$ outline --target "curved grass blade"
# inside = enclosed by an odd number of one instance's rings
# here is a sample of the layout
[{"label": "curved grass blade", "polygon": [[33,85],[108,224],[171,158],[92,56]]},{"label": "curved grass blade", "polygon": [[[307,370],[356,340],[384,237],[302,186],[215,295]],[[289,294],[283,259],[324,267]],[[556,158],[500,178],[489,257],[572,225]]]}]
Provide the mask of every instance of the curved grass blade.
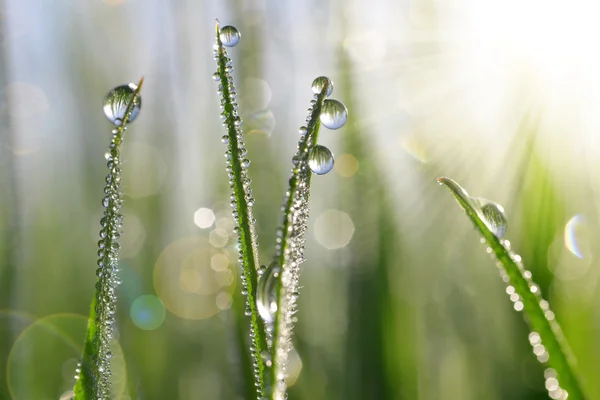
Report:
[{"label": "curved grass blade", "polygon": [[232,47],[236,45],[239,40],[239,33],[234,27],[228,26],[221,30],[217,20],[216,29],[216,43],[214,53],[218,68],[213,78],[219,82],[219,92],[221,96],[221,101],[223,124],[227,129],[227,133],[222,140],[229,146],[226,154],[230,188],[232,189],[231,204],[236,225],[235,231],[238,235],[239,261],[241,265],[243,292],[246,296],[246,305],[245,314],[250,317],[250,334],[252,343],[251,350],[253,360],[257,398],[264,398],[265,388],[265,364],[260,354],[267,349],[264,327],[260,319],[256,301],[256,291],[258,276],[258,244],[252,207],[254,203],[250,187],[251,182],[247,172],[250,162],[246,157],[246,150],[243,139],[235,89],[231,73],[232,69],[231,61],[224,46]]},{"label": "curved grass blade", "polygon": [[[275,257],[271,268],[277,268],[279,277],[275,280],[274,289],[274,320],[267,323],[268,330],[272,331],[271,348],[272,367],[270,371],[271,399],[276,400],[286,399],[286,383],[288,355],[292,347],[292,334],[296,309],[296,304],[299,294],[299,285],[300,265],[304,260],[304,250],[305,236],[309,214],[309,201],[312,172],[309,163],[311,151],[317,144],[318,137],[321,124],[320,118],[326,97],[331,93],[333,85],[328,78],[320,77],[313,82],[313,88],[321,88],[315,95],[316,99],[311,101],[311,105],[307,119],[307,126],[299,128],[301,136],[297,151],[293,158],[294,165],[289,182],[289,187],[284,200],[282,226],[278,232],[278,240]],[[323,78],[327,81],[318,81]]]},{"label": "curved grass blade", "polygon": [[456,182],[450,178],[442,177],[437,181],[448,188],[454,195],[456,199],[490,247],[496,257],[502,278],[509,286],[509,293],[517,311],[523,310],[525,318],[531,330],[529,337],[530,342],[539,361],[550,366],[545,372],[546,384],[550,396],[554,399],[582,400],[586,398],[581,387],[574,369],[575,361],[569,349],[563,334],[547,301],[542,298],[541,291],[531,278],[531,272],[526,270],[521,261],[521,257],[511,250],[508,241],[501,239],[503,235],[503,229],[498,229],[502,219],[499,214],[482,209],[480,200],[470,197],[466,191]]},{"label": "curved grass blade", "polygon": [[86,336],[81,363],[76,372],[77,381],[74,387],[74,400],[107,400],[111,398],[111,345],[114,332],[114,315],[116,311],[116,287],[120,283],[118,275],[119,269],[119,242],[122,226],[122,216],[120,212],[123,200],[121,189],[121,167],[120,150],[124,134],[130,121],[140,94],[144,79],[142,76],[125,109],[122,119],[119,119],[117,128],[113,129],[107,160],[108,173],[102,203],[105,209],[101,222],[101,228],[98,254],[99,258],[98,262],[96,290],[91,306]]}]

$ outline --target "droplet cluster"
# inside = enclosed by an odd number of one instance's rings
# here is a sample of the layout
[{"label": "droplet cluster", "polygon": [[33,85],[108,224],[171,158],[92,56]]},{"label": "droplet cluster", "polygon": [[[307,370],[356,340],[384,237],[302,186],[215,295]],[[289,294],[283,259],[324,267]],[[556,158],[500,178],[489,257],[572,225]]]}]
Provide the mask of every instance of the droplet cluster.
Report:
[{"label": "droplet cluster", "polygon": [[[564,340],[564,336],[559,326],[556,321],[554,312],[550,309],[549,302],[543,299],[539,286],[533,281],[531,272],[524,267],[521,256],[515,253],[511,248],[511,244],[509,240],[504,239],[499,241],[509,255],[510,259],[517,267],[522,277],[527,284],[530,294],[534,296],[536,302],[542,311],[547,321],[550,328],[561,343],[561,347],[566,350],[567,346]],[[495,261],[502,279],[507,285],[506,292],[513,304],[513,308],[517,311],[522,311],[525,307],[525,301],[523,298],[523,293],[519,294],[516,288],[517,283],[513,284],[502,262],[497,259],[490,246],[485,249],[494,261]],[[529,340],[534,354],[540,363],[544,364],[549,361],[550,355],[546,347],[542,342],[541,335],[533,330],[529,335]],[[565,399],[568,395],[567,391],[561,388],[558,383],[558,377],[556,373],[553,369],[549,368],[545,371],[553,371],[552,376],[546,379],[546,384],[549,394],[552,399]],[[486,240],[482,238],[481,242],[485,244]]]},{"label": "droplet cluster", "polygon": [[82,384],[91,387],[97,400],[107,400],[111,398],[111,344],[115,334],[116,288],[121,282],[119,278],[119,264],[120,238],[122,234],[123,220],[121,209],[123,204],[120,149],[127,126],[139,113],[142,99],[136,92],[138,87],[133,84],[119,86],[110,91],[106,97],[103,109],[110,121],[120,127],[113,129],[110,146],[104,156],[108,170],[104,192],[101,203],[104,210],[100,223],[101,227],[99,234],[98,249],[96,295],[93,303],[95,315],[95,325],[96,329],[92,345],[94,351],[89,354],[85,351],[83,361],[77,365],[75,379],[83,379]]},{"label": "droplet cluster", "polygon": [[122,141],[123,134],[127,128],[124,126],[118,129],[114,129],[107,160],[108,173],[102,203],[104,210],[101,225],[96,275],[97,275],[95,307],[97,332],[94,341],[94,347],[98,350],[90,356],[89,365],[84,361],[82,368],[96,370],[87,376],[98,376],[97,381],[93,382],[97,399],[110,399],[111,360],[112,354],[110,349],[115,330],[115,318],[117,298],[115,292],[117,286],[121,283],[119,277],[119,253],[120,247],[119,240],[122,233],[123,217],[120,213],[123,201],[121,189],[122,184],[121,171],[120,145]]},{"label": "droplet cluster", "polygon": [[[502,238],[506,230],[506,221],[503,208],[498,204],[486,200],[470,197],[466,191],[457,183],[448,178],[438,178],[440,184],[446,185],[454,194],[462,208],[471,215],[474,211],[496,238],[487,237],[496,242],[486,246],[486,251],[495,262],[503,281],[507,286],[506,291],[516,311],[527,311],[525,317],[532,331],[529,336],[529,340],[536,358],[543,364],[547,363],[555,369],[550,368],[546,369],[546,387],[551,399],[566,399],[568,395],[567,390],[560,387],[557,370],[564,376],[560,378],[568,382],[570,387],[577,393],[578,387],[575,378],[569,368],[571,354],[563,334],[547,301],[543,299],[540,288],[533,280],[531,271],[526,270],[522,262],[522,258],[511,249],[511,243],[507,240]],[[485,237],[479,241],[485,245],[487,241]],[[497,249],[497,242],[502,246],[502,250]],[[542,338],[548,343],[542,344]],[[551,355],[548,349],[553,349]],[[496,247],[496,253],[492,247]],[[481,228],[476,224],[477,229]]]},{"label": "droplet cluster", "polygon": [[[221,118],[228,133],[220,140],[228,146],[225,155],[231,193],[231,204],[233,216],[236,224],[234,231],[238,236],[239,261],[241,268],[242,293],[246,296],[246,307],[245,312],[246,316],[258,315],[257,307],[252,286],[257,284],[258,248],[255,221],[252,210],[255,201],[252,195],[251,182],[247,172],[250,164],[244,142],[241,126],[242,122],[238,110],[237,95],[232,76],[233,66],[224,46],[233,47],[239,42],[240,35],[238,30],[231,26],[227,26],[217,32],[217,39],[214,48],[214,58],[217,62],[218,70],[212,77],[218,84],[218,92],[220,96]],[[259,400],[265,395],[262,391],[264,363],[261,353],[264,349],[256,332],[260,327],[255,319],[251,318],[250,330],[251,344],[250,349],[252,354],[256,385]]]},{"label": "droplet cluster", "polygon": [[[273,399],[286,399],[286,386],[288,354],[292,348],[291,340],[294,323],[296,322],[297,300],[299,296],[299,287],[300,265],[304,260],[305,235],[309,216],[309,203],[311,172],[324,175],[333,168],[333,156],[327,148],[316,144],[318,133],[319,121],[327,127],[323,121],[329,119],[344,120],[337,128],[341,127],[347,118],[347,113],[342,117],[323,116],[326,111],[325,106],[329,100],[325,98],[332,93],[333,84],[327,77],[318,77],[313,81],[312,88],[314,97],[308,110],[306,125],[299,128],[300,138],[297,151],[292,160],[293,166],[289,182],[289,189],[286,193],[282,209],[284,213],[282,227],[278,229],[275,258],[273,263],[262,276],[259,288],[269,291],[280,291],[273,293],[263,293],[258,299],[267,299],[259,308],[269,311],[262,317],[267,327],[267,332],[271,333],[269,344],[273,361],[272,384]],[[280,283],[275,286],[272,282]],[[272,299],[276,299],[274,306]],[[340,112],[337,107],[335,112]]]}]

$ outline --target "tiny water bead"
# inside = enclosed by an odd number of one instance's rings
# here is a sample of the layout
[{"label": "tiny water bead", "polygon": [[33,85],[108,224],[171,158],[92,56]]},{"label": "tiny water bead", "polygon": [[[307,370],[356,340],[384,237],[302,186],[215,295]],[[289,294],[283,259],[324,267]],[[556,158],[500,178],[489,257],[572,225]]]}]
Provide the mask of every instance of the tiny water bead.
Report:
[{"label": "tiny water bead", "polygon": [[327,147],[319,145],[316,145],[309,150],[308,157],[308,164],[311,171],[319,175],[326,174],[332,170],[334,165],[334,157],[331,151]]},{"label": "tiny water bead", "polygon": [[507,227],[507,222],[503,207],[495,202],[480,198],[477,198],[472,200],[474,201],[476,208],[481,214],[483,221],[493,234],[500,239],[504,237]]},{"label": "tiny water bead", "polygon": [[276,294],[277,282],[280,277],[280,273],[281,269],[274,261],[265,271],[260,278],[258,284],[256,298],[258,312],[262,318],[267,323],[273,323],[275,319],[275,314],[277,311],[277,292]]},{"label": "tiny water bead", "polygon": [[320,76],[315,79],[312,83],[311,87],[314,94],[316,95],[320,94],[325,87],[327,87],[326,96],[330,96],[333,90],[333,83],[329,78],[324,76]]},{"label": "tiny water bead", "polygon": [[[104,101],[103,110],[105,115],[113,125],[119,126],[122,124],[128,106],[138,86],[130,82],[129,84],[118,86],[111,90],[106,96]],[[129,122],[133,122],[139,114],[141,107],[141,96],[138,95],[134,104],[129,118]]]},{"label": "tiny water bead", "polygon": [[345,125],[348,115],[348,111],[345,105],[341,102],[336,100],[326,99],[323,104],[320,116],[320,120],[323,125],[327,128],[333,130],[338,129]]},{"label": "tiny water bead", "polygon": [[224,27],[220,30],[219,37],[223,45],[227,47],[232,47],[236,46],[239,42],[241,35],[237,28],[229,25]]}]

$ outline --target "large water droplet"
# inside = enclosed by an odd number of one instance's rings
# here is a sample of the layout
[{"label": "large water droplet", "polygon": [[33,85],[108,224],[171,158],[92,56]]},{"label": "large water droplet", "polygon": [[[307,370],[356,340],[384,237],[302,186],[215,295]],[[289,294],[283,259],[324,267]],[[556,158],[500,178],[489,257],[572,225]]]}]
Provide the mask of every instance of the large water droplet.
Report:
[{"label": "large water droplet", "polygon": [[229,47],[233,47],[238,44],[241,37],[241,35],[237,28],[228,25],[222,28],[219,35],[221,41],[224,46]]},{"label": "large water droplet", "polygon": [[319,95],[317,94],[321,93],[324,88],[327,87],[326,95],[327,97],[331,95],[333,88],[333,83],[329,78],[324,76],[320,76],[315,79],[312,83],[312,89],[313,93]]},{"label": "large water droplet", "polygon": [[334,165],[334,157],[331,151],[327,147],[319,145],[316,145],[310,149],[308,156],[308,164],[311,170],[315,173],[319,175],[326,174],[331,171]]},{"label": "large water droplet", "polygon": [[257,291],[256,298],[258,311],[263,320],[267,323],[272,323],[275,319],[275,314],[277,310],[277,285],[280,275],[280,268],[274,261],[260,277],[257,287]]},{"label": "large water droplet", "polygon": [[327,128],[332,130],[341,128],[345,124],[347,120],[348,112],[346,106],[341,102],[336,100],[326,99],[323,105],[320,116],[321,123]]},{"label": "large water droplet", "polygon": [[495,202],[480,198],[472,199],[475,204],[475,208],[480,212],[483,221],[496,237],[501,238],[504,236],[507,228],[507,221],[505,216],[503,207]]},{"label": "large water droplet", "polygon": [[[138,86],[130,82],[129,84],[118,86],[111,90],[106,96],[104,101],[103,110],[106,116],[114,125],[119,126],[121,125],[126,113],[127,107],[132,98],[134,93]],[[141,106],[141,96],[138,95],[134,104],[129,120],[130,122],[134,121],[139,113]]]}]

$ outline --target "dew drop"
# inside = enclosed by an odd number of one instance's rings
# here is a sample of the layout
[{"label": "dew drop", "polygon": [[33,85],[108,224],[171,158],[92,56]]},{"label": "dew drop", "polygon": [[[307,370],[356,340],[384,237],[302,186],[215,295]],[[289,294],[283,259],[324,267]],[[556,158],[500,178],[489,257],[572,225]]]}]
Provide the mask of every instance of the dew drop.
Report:
[{"label": "dew drop", "polygon": [[257,287],[256,301],[259,314],[266,323],[270,323],[274,322],[277,309],[277,285],[280,275],[280,268],[275,261],[273,262],[260,277]]},{"label": "dew drop", "polygon": [[479,212],[485,224],[496,237],[501,238],[505,235],[507,227],[507,221],[505,216],[503,207],[500,205],[494,202],[480,198],[473,199],[475,207]]},{"label": "dew drop", "polygon": [[327,128],[333,130],[341,128],[347,121],[348,112],[346,106],[341,102],[336,100],[326,99],[323,104],[320,116],[320,120],[323,125]]},{"label": "dew drop", "polygon": [[326,96],[330,96],[333,90],[333,83],[329,78],[324,76],[320,76],[315,79],[312,83],[312,90],[314,94],[320,94],[325,87],[327,87]]},{"label": "dew drop", "polygon": [[331,171],[334,165],[334,157],[330,150],[326,146],[317,145],[310,149],[308,156],[308,164],[311,170],[315,173],[319,175],[326,174]]},{"label": "dew drop", "polygon": [[[106,96],[104,101],[103,110],[106,116],[114,125],[119,126],[121,125],[126,113],[127,107],[132,98],[134,93],[138,86],[130,82],[129,84],[118,86],[111,90]],[[130,115],[129,122],[134,121],[139,113],[141,106],[141,96],[138,95],[135,102]]]},{"label": "dew drop", "polygon": [[229,25],[222,28],[219,35],[221,41],[224,46],[229,47],[233,47],[238,44],[241,37],[241,35],[237,28]]}]

